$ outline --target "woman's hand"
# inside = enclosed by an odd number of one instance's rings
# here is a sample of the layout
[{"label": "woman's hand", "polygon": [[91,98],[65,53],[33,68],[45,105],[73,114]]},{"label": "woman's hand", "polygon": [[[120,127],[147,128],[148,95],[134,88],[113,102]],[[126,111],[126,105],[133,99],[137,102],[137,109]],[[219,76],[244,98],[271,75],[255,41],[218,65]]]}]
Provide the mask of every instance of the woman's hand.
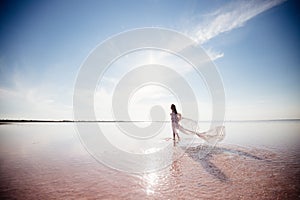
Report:
[{"label": "woman's hand", "polygon": [[182,118],[181,114],[179,113],[177,114],[178,120],[179,122]]}]

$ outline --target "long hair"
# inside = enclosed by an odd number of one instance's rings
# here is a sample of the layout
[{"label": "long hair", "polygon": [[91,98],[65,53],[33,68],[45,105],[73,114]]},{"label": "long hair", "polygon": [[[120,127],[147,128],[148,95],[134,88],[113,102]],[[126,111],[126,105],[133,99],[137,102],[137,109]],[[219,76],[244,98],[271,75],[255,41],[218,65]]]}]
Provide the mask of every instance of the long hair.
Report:
[{"label": "long hair", "polygon": [[172,111],[176,114],[177,114],[176,106],[173,104],[171,106]]}]

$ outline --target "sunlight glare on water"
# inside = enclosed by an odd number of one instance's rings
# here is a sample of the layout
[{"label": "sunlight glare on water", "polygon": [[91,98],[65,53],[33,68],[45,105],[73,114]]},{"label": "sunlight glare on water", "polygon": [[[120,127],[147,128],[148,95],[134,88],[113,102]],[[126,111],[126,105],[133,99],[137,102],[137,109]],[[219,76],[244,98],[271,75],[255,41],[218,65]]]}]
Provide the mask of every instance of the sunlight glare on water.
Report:
[{"label": "sunlight glare on water", "polygon": [[207,147],[196,145],[202,141],[194,140],[196,144],[184,149],[185,142],[189,140],[182,135],[183,139],[174,145],[172,137],[170,124],[166,123],[165,131],[150,141],[136,142],[130,142],[112,132],[114,124],[110,123],[105,125],[112,135],[111,139],[116,138],[113,144],[130,152],[141,153],[152,153],[168,145],[172,146],[172,153],[183,152],[182,156],[178,159],[174,159],[170,165],[160,170],[151,173],[133,174],[117,171],[106,166],[95,160],[83,147],[72,123],[37,123],[15,124],[1,124],[0,129],[0,157],[1,161],[0,170],[1,174],[0,193],[1,199],[13,198],[32,199],[41,198],[45,199],[54,198],[101,198],[108,199],[133,198],[140,199],[146,197],[150,199],[157,198],[172,199],[176,198],[201,199],[243,199],[277,199],[295,199],[299,197],[299,180],[300,164],[299,160],[300,122],[261,122],[257,123],[226,123],[226,138],[214,148],[206,157],[199,159],[198,154]]}]

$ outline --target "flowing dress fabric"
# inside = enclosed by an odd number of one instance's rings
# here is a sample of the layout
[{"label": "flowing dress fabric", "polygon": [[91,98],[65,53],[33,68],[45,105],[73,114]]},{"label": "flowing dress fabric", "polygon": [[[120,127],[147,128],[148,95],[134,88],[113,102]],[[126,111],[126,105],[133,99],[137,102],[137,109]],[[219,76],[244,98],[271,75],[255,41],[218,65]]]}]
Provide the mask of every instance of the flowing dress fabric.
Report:
[{"label": "flowing dress fabric", "polygon": [[[218,142],[223,140],[225,136],[225,127],[223,126],[217,126],[209,130],[204,132],[200,132],[200,130],[201,124],[198,122],[191,119],[181,117],[180,113],[176,115],[178,116],[174,116],[174,122],[172,121],[172,129],[174,124],[174,128],[178,129],[180,132],[189,135],[196,135],[202,139],[209,143],[213,143]],[[176,120],[177,118],[177,122]]]}]

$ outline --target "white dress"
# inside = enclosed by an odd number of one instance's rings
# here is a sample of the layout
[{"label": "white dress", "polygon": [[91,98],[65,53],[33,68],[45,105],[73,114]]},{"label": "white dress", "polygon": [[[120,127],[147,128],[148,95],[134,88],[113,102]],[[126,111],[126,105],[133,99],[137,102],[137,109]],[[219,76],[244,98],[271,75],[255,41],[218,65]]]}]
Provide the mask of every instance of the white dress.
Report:
[{"label": "white dress", "polygon": [[218,126],[204,132],[200,132],[199,130],[200,124],[196,121],[187,118],[183,118],[180,113],[176,114],[172,112],[171,114],[170,112],[171,117],[172,125],[173,132],[178,135],[178,131],[185,134],[190,135],[196,135],[206,141],[210,143],[214,143],[214,142],[223,140],[225,136],[225,127],[223,126]]},{"label": "white dress", "polygon": [[179,115],[181,114],[178,113],[176,114],[172,112],[171,114],[170,112],[171,117],[171,121],[177,123],[179,122]]},{"label": "white dress", "polygon": [[172,128],[174,133],[178,134],[179,124],[178,124],[181,119],[181,114],[179,113],[176,114],[172,112],[171,114],[170,112],[172,124]]}]

